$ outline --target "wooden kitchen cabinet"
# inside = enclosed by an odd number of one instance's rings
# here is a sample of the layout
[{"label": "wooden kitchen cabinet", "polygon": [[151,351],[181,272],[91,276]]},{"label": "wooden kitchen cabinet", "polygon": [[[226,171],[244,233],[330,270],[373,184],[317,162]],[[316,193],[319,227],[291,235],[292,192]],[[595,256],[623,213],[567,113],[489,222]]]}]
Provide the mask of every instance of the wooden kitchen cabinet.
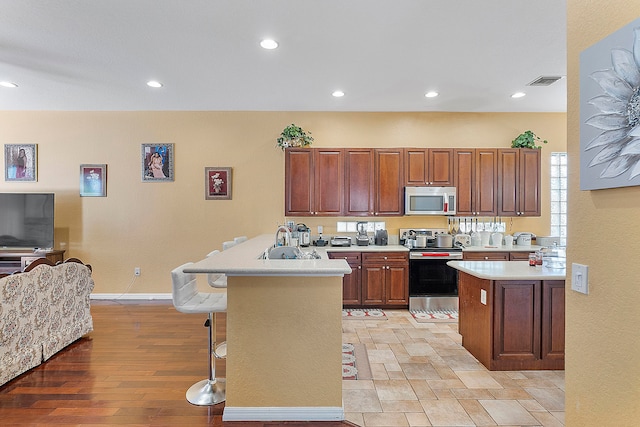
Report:
[{"label": "wooden kitchen cabinet", "polygon": [[403,149],[345,149],[345,216],[395,216],[402,215],[404,198],[403,189]]},{"label": "wooden kitchen cabinet", "polygon": [[344,198],[344,155],[342,149],[286,149],[285,154],[285,216],[337,216],[342,215]]},{"label": "wooden kitchen cabinet", "polygon": [[459,300],[460,306],[459,325],[463,346],[490,370],[529,370],[564,369],[564,347],[565,343],[564,322],[564,281],[513,280],[507,281],[481,279],[460,271],[459,278]]},{"label": "wooden kitchen cabinet", "polygon": [[362,259],[360,252],[328,252],[328,257],[331,259],[345,259],[353,271],[349,274],[345,274],[343,278],[343,306],[347,307],[360,306],[362,305],[362,290],[361,279]]},{"label": "wooden kitchen cabinet", "polygon": [[404,156],[405,186],[453,186],[455,177],[454,172],[454,153],[453,149],[441,148],[406,148]]},{"label": "wooden kitchen cabinet", "polygon": [[509,255],[509,260],[512,261],[528,261],[530,253],[534,252],[535,251],[529,252],[525,251],[518,251],[516,252],[510,252]]},{"label": "wooden kitchen cabinet", "polygon": [[373,253],[362,253],[362,304],[365,306],[392,307],[408,307],[408,288],[409,272],[408,253],[404,252],[371,252]]},{"label": "wooden kitchen cabinet", "polygon": [[373,149],[345,149],[345,191],[344,195],[345,199],[344,203],[346,216],[372,216],[374,211],[374,200],[375,196],[374,187],[374,154]]},{"label": "wooden kitchen cabinet", "polygon": [[404,214],[404,171],[403,167],[404,149],[375,149],[375,180],[374,215],[387,216],[398,216]]},{"label": "wooden kitchen cabinet", "polygon": [[498,149],[498,215],[505,216],[540,216],[540,183],[541,179],[540,172],[541,161],[539,149]]},{"label": "wooden kitchen cabinet", "polygon": [[456,214],[463,216],[497,216],[497,188],[498,182],[497,149],[454,149],[454,162],[455,184],[457,191],[457,205]]}]

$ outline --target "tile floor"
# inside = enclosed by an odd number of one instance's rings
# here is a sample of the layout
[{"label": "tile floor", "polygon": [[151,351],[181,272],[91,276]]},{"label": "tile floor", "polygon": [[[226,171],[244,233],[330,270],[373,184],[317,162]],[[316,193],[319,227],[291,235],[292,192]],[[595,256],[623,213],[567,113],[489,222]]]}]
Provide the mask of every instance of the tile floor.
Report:
[{"label": "tile floor", "polygon": [[417,323],[407,310],[385,310],[388,320],[343,320],[343,342],[366,344],[373,380],[343,380],[343,399],[346,419],[360,426],[537,426],[553,427],[564,425],[564,371],[489,371],[462,347],[456,323]]}]

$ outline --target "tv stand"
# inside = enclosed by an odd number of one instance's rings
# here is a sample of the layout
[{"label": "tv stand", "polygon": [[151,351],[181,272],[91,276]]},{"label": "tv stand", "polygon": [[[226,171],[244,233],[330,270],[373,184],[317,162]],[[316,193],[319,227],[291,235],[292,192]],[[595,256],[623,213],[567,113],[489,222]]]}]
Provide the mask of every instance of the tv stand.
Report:
[{"label": "tv stand", "polygon": [[46,258],[55,264],[64,260],[64,250],[35,251],[21,250],[8,250],[0,250],[0,273],[13,273],[18,271],[22,271],[33,261],[40,258]]}]

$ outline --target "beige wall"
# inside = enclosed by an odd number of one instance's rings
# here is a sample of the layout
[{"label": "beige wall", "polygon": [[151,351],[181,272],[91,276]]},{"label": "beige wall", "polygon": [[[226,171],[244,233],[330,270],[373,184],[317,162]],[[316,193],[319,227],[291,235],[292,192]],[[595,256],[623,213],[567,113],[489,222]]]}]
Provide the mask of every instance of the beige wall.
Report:
[{"label": "beige wall", "polygon": [[566,354],[566,426],[636,426],[640,417],[640,374],[638,325],[640,321],[640,287],[638,283],[640,264],[633,258],[640,253],[640,229],[631,225],[640,215],[640,187],[589,191],[579,191],[579,58],[580,52],[640,16],[640,3],[636,0],[614,0],[603,2],[568,0],[568,145],[570,176],[569,185],[569,236],[568,261],[589,265],[589,296],[568,290],[566,302]]},{"label": "beige wall", "polygon": [[[551,142],[543,147],[542,218],[514,219],[514,231],[531,231],[543,235],[549,234],[549,158],[551,151],[566,151],[566,113],[534,114],[364,113],[237,112],[0,112],[0,143],[38,143],[38,183],[0,182],[0,191],[52,191],[56,193],[56,247],[66,249],[66,256],[78,257],[94,266],[95,293],[170,293],[170,271],[175,266],[200,259],[223,242],[239,235],[255,235],[275,232],[276,224],[284,222],[284,153],[275,146],[275,140],[284,126],[293,122],[312,132],[316,147],[509,147],[512,139],[528,128]],[[141,182],[140,144],[154,142],[175,143],[175,182]],[[83,163],[108,163],[108,198],[79,198],[79,165]],[[204,169],[208,166],[233,167],[233,200],[204,201]],[[445,226],[445,218],[385,218],[390,233],[396,233],[399,227]],[[335,232],[336,218],[291,218],[310,226],[325,225],[325,236]],[[140,266],[143,274],[134,280],[133,269]]]}]

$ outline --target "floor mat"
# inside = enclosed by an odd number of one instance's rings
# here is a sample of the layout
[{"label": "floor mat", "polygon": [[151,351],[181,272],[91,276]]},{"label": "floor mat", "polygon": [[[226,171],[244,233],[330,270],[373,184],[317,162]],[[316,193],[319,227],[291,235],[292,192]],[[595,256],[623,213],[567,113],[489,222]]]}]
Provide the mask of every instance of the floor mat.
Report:
[{"label": "floor mat", "polygon": [[372,320],[374,319],[379,320],[387,320],[387,317],[383,310],[379,309],[342,309],[342,318],[349,320],[353,319]]},{"label": "floor mat", "polygon": [[350,343],[342,343],[342,376],[343,380],[357,380],[372,379],[372,375],[365,345],[358,343],[354,344]]},{"label": "floor mat", "polygon": [[438,310],[431,311],[417,310],[410,311],[412,316],[418,323],[441,322],[458,322],[458,311]]}]

